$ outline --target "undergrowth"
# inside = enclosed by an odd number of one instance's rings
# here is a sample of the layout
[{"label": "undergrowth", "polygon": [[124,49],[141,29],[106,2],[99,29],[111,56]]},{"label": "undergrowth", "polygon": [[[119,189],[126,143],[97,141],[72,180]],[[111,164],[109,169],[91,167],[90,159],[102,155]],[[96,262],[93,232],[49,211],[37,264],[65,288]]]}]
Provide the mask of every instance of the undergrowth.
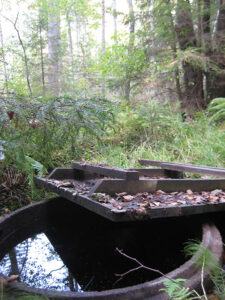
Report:
[{"label": "undergrowth", "polygon": [[111,165],[122,167],[133,167],[138,166],[138,159],[148,159],[175,162],[191,163],[195,164],[213,166],[224,167],[225,155],[225,132],[224,123],[213,123],[207,114],[203,112],[198,112],[193,119],[183,120],[177,108],[167,103],[160,105],[154,101],[147,104],[142,104],[134,108],[125,107],[124,110],[116,115],[116,124],[114,128],[109,130],[105,138],[105,142],[106,146],[94,156],[94,161],[105,163]]},{"label": "undergrowth", "polygon": [[225,131],[224,122],[219,120],[213,121],[211,116],[212,112],[197,112],[194,117],[184,119],[180,113],[177,104],[161,103],[152,100],[147,103],[140,103],[133,107],[124,102],[116,105],[104,99],[95,98],[89,99],[76,99],[70,96],[64,96],[52,99],[37,98],[30,100],[16,95],[8,99],[0,99],[1,104],[0,115],[0,145],[4,150],[5,159],[0,164],[0,179],[5,170],[12,167],[18,169],[21,173],[26,175],[26,181],[30,188],[29,198],[38,199],[33,182],[33,175],[38,173],[41,177],[56,167],[70,166],[72,160],[79,160],[95,162],[123,168],[139,166],[138,159],[148,159],[172,162],[180,162],[211,166],[224,167],[225,155]]}]

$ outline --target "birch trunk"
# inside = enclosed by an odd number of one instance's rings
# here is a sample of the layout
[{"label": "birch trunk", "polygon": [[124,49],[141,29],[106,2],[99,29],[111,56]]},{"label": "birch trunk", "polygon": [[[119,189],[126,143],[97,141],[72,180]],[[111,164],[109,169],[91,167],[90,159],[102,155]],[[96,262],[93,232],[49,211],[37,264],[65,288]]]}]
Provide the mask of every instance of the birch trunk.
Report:
[{"label": "birch trunk", "polygon": [[76,50],[77,54],[79,54],[79,50],[80,34],[80,25],[79,16],[77,15],[75,16],[76,28]]},{"label": "birch trunk", "polygon": [[113,16],[114,32],[114,39],[115,37],[114,43],[117,44],[117,4],[116,0],[113,0]]},{"label": "birch trunk", "polygon": [[49,64],[48,75],[48,82],[49,94],[52,96],[57,96],[59,93],[59,64],[60,42],[60,21],[59,12],[57,8],[57,0],[47,0],[48,2],[48,10],[49,8],[48,15],[48,60]]},{"label": "birch trunk", "polygon": [[74,65],[73,48],[72,32],[71,27],[71,20],[69,14],[69,12],[67,12],[67,17],[66,15],[67,21],[68,33],[69,49],[69,55],[71,68],[72,74],[72,79],[74,79]]}]

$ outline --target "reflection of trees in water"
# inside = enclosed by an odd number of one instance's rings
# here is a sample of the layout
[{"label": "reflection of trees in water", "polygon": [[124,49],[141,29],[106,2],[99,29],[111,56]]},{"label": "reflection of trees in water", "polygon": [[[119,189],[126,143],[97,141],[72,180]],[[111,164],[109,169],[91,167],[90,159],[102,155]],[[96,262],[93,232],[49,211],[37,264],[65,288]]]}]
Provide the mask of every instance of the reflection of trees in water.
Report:
[{"label": "reflection of trees in water", "polygon": [[58,290],[63,290],[80,291],[80,287],[60,258],[58,254],[54,249],[44,234],[39,234],[26,240],[16,246],[4,257],[0,263],[0,271],[8,276],[14,274],[20,274],[20,281],[30,286],[38,288],[42,288]]}]

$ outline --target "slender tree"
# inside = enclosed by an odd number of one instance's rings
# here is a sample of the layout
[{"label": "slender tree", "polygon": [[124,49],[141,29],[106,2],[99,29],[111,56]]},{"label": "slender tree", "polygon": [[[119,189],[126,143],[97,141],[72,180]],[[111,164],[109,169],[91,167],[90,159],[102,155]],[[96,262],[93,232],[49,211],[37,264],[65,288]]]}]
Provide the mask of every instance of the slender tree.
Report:
[{"label": "slender tree", "polygon": [[74,79],[74,62],[73,45],[72,31],[71,26],[71,19],[69,11],[67,11],[66,16],[68,32],[69,49],[69,56],[71,68],[72,74],[72,79]]},{"label": "slender tree", "polygon": [[[129,36],[128,53],[128,57],[131,56],[133,51],[134,51],[135,33],[135,19],[133,5],[133,1],[131,0],[127,0],[129,11]],[[125,83],[125,98],[128,102],[128,103],[130,102],[130,98],[131,84],[130,71],[128,67],[126,74]]]},{"label": "slender tree", "polygon": [[60,16],[59,9],[57,4],[57,0],[47,0],[48,4],[48,58],[49,64],[48,77],[48,81],[49,93],[53,96],[57,96],[59,93],[59,66],[60,44]]},{"label": "slender tree", "polygon": [[42,88],[42,92],[44,96],[46,92],[45,72],[44,61],[44,47],[42,29],[42,22],[41,13],[39,10],[39,20],[38,24],[39,34],[40,48],[40,52],[41,68],[41,72]]},{"label": "slender tree", "polygon": [[113,0],[113,6],[112,4],[113,10],[113,16],[114,32],[114,42],[116,45],[117,41],[117,4],[116,0]]},{"label": "slender tree", "polygon": [[[194,67],[193,64],[183,60],[184,82],[184,97],[182,103],[182,109],[186,111],[186,108],[190,108],[191,110],[202,109],[205,105],[203,96],[202,75],[201,71]],[[195,35],[190,3],[189,0],[179,0],[177,5],[176,16],[177,20],[176,31],[180,49],[184,51],[197,46],[197,43]]]},{"label": "slender tree", "polygon": [[17,26],[19,16],[19,12],[18,11],[16,18],[14,22],[10,19],[6,17],[6,18],[13,26],[15,30],[16,31],[20,46],[22,47],[23,52],[23,56],[25,67],[26,79],[30,97],[32,96],[32,92],[30,80],[30,74],[28,58],[26,48],[23,41],[19,30]]},{"label": "slender tree", "polygon": [[[102,0],[102,56],[105,56],[105,0]],[[103,77],[102,82],[102,92],[104,98],[105,95],[105,80]]]},{"label": "slender tree", "polygon": [[5,52],[5,48],[3,36],[1,21],[1,17],[0,20],[0,36],[1,48],[2,48],[1,50],[2,54],[3,68],[5,83],[6,93],[8,94],[9,90],[8,92],[8,75],[6,65],[7,65],[6,61]]}]

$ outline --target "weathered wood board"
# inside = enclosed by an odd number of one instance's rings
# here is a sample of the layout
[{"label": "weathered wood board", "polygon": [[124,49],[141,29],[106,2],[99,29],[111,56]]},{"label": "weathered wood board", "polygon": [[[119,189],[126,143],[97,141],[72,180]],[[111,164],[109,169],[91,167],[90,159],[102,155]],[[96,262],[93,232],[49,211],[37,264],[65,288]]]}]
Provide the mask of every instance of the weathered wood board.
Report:
[{"label": "weathered wood board", "polygon": [[205,166],[193,165],[189,164],[173,163],[157,161],[147,160],[139,160],[139,164],[147,166],[146,165],[156,166],[160,167],[165,170],[172,170],[182,172],[187,172],[196,174],[200,174],[213,176],[218,177],[224,177],[225,179],[225,168],[209,167]]},{"label": "weathered wood board", "polygon": [[[109,195],[122,192],[126,192],[129,194],[135,194],[139,192],[154,192],[158,190],[162,190],[166,192],[181,191],[185,191],[190,188],[193,191],[211,191],[217,189],[225,190],[225,179],[210,179],[206,180],[202,179],[193,179],[189,180],[175,179],[152,179],[134,180],[110,179],[97,180],[93,188],[89,190],[89,194],[83,195],[77,192],[76,188],[67,188],[66,185],[60,184],[54,184],[54,180],[47,178],[43,178],[35,177],[35,182],[38,187],[47,189],[52,192],[56,193],[62,197],[71,201],[91,211],[115,222],[138,221],[156,218],[173,217],[221,211],[225,211],[225,203],[212,203],[193,205],[185,205],[161,207],[149,207],[143,210],[130,208],[129,205],[122,209],[118,206],[115,208],[106,203],[102,203],[94,199],[93,193],[105,193]],[[84,184],[86,181],[80,181],[80,184]],[[71,171],[67,171],[71,174]]]},{"label": "weathered wood board", "polygon": [[116,179],[114,180],[107,180],[101,179],[103,180],[99,180],[90,192],[90,196],[93,193],[103,193],[112,194],[126,192],[129,194],[134,194],[142,192],[154,192],[158,190],[161,190],[165,192],[184,192],[189,189],[194,192],[205,191],[211,191],[216,189],[220,189],[225,190],[225,179],[149,179],[145,179],[137,181],[132,180],[128,181]]},{"label": "weathered wood board", "polygon": [[114,177],[129,180],[138,180],[139,178],[139,172],[122,169],[109,167],[103,166],[92,165],[83,163],[75,162],[72,163],[72,168],[75,169],[89,172],[110,177]]}]

